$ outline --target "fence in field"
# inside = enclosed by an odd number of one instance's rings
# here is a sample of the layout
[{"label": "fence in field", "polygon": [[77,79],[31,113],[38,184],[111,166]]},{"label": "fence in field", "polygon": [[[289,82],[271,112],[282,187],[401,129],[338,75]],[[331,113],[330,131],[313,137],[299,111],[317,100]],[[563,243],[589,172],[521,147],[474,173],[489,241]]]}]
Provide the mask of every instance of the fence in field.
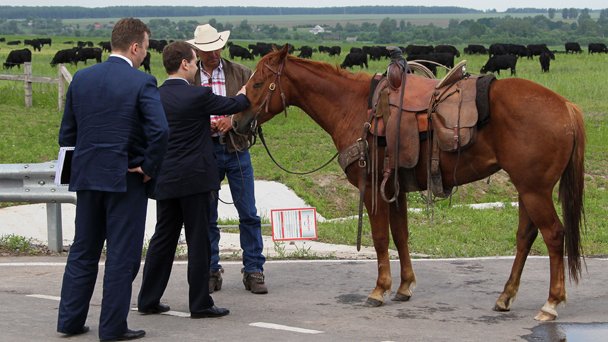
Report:
[{"label": "fence in field", "polygon": [[32,75],[32,66],[31,62],[25,62],[23,69],[23,75],[16,75],[0,74],[0,80],[19,81],[24,82],[25,104],[26,107],[32,107],[32,83],[45,83],[50,84],[55,83],[58,87],[58,110],[62,112],[65,101],[65,89],[66,83],[69,84],[72,80],[72,76],[63,64],[58,64],[57,71],[57,78],[37,76]]}]

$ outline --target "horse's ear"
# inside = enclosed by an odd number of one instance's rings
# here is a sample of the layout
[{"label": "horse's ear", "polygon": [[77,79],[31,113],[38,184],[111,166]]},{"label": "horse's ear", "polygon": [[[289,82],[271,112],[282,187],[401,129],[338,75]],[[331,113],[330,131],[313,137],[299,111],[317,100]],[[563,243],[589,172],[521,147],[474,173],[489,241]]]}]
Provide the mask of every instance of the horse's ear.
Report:
[{"label": "horse's ear", "polygon": [[289,51],[289,45],[286,43],[281,49],[279,52],[280,54],[280,58],[284,58],[288,55]]}]

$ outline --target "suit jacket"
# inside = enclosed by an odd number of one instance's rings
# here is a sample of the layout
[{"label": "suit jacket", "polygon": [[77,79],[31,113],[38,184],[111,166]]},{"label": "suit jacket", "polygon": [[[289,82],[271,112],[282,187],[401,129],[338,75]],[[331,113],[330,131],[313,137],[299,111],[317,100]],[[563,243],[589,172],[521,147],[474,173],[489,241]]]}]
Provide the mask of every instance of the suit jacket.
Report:
[{"label": "suit jacket", "polygon": [[167,147],[168,126],[161,102],[155,78],[130,66],[126,61],[118,57],[110,57],[106,61],[76,72],[67,92],[65,108],[59,134],[59,146],[75,146],[72,162],[69,191],[90,190],[117,192],[127,192],[126,178],[129,168],[141,166],[145,174],[155,177]]},{"label": "suit jacket", "polygon": [[[223,58],[221,60],[225,76],[226,92],[226,96],[234,96],[240,89],[244,85],[245,85],[251,76],[252,72],[250,69],[243,65],[236,63],[230,61]],[[201,77],[200,75],[201,63],[199,60],[198,65],[199,71],[196,73],[194,85],[201,86]],[[228,113],[218,113],[221,114],[230,114]]]},{"label": "suit jacket", "polygon": [[250,105],[246,96],[242,94],[234,97],[224,97],[213,94],[211,88],[191,86],[183,79],[167,79],[159,89],[162,103],[166,114],[170,129],[170,135],[167,153],[162,163],[156,186],[155,198],[159,200],[186,196],[194,194],[216,190],[220,188],[219,179],[212,141],[210,135],[210,115],[220,113],[232,114],[242,111]]}]

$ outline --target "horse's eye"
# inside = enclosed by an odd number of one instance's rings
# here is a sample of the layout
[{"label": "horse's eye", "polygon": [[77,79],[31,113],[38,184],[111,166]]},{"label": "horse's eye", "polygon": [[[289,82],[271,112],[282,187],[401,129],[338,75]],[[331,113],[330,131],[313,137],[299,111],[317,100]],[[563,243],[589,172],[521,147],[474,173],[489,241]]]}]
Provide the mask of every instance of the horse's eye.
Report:
[{"label": "horse's eye", "polygon": [[259,83],[254,83],[253,88],[260,88],[262,87],[262,83],[261,82]]}]

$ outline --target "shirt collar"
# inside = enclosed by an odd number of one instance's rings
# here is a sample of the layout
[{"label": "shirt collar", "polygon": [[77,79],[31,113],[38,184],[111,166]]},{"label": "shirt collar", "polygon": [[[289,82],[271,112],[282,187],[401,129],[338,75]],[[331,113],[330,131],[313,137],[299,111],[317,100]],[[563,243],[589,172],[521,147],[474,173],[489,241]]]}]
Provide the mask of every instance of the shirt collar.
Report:
[{"label": "shirt collar", "polygon": [[133,67],[133,62],[128,58],[122,55],[115,53],[113,53],[109,56],[112,57],[117,57],[122,59],[128,62],[131,67]]}]

